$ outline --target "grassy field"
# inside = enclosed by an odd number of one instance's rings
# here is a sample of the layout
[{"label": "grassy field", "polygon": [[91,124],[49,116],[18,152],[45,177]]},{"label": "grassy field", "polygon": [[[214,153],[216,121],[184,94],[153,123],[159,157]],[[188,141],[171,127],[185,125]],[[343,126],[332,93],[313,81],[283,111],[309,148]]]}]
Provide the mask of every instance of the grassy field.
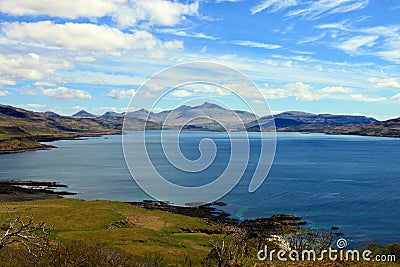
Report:
[{"label": "grassy field", "polygon": [[198,259],[204,258],[210,250],[209,244],[213,236],[202,233],[187,233],[179,228],[194,229],[214,229],[218,226],[210,226],[203,220],[170,213],[162,211],[150,211],[126,203],[107,201],[86,201],[74,199],[58,199],[54,200],[45,200],[0,204],[0,219],[3,224],[8,220],[8,210],[13,214],[33,215],[36,221],[46,221],[48,226],[53,226],[52,238],[57,239],[64,243],[75,241],[98,242],[123,250],[133,255],[142,256],[146,254],[159,254],[171,262],[175,262],[187,256]]},{"label": "grassy field", "polygon": [[[33,216],[36,222],[45,221],[48,226],[52,226],[51,239],[59,241],[64,244],[70,244],[75,241],[81,241],[87,244],[93,244],[100,243],[123,251],[138,258],[148,255],[163,258],[162,264],[144,266],[200,266],[201,262],[210,253],[212,241],[221,240],[224,236],[217,234],[206,234],[201,232],[205,230],[218,230],[220,226],[209,223],[204,220],[156,210],[148,210],[125,203],[113,201],[87,201],[75,199],[55,199],[53,200],[39,200],[35,201],[0,203],[0,224],[5,225],[8,221],[10,213],[13,217],[20,215],[25,216]],[[310,262],[288,262],[258,263],[254,254],[254,258],[242,260],[242,265],[233,266],[317,266]],[[374,263],[331,262],[318,262],[318,266],[400,266],[394,263]],[[189,258],[193,264],[189,265],[181,262]],[[202,266],[219,266],[207,264]]]}]

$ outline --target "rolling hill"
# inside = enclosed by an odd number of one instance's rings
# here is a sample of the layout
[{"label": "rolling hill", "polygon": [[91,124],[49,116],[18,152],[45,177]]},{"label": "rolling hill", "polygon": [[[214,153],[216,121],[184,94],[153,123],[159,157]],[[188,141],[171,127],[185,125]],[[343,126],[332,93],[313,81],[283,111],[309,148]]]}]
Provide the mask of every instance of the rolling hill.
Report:
[{"label": "rolling hill", "polygon": [[88,118],[82,117],[62,116],[44,113],[30,111],[10,106],[0,105],[0,153],[4,153],[21,152],[34,149],[45,149],[49,147],[38,142],[41,141],[48,141],[60,139],[76,138],[82,136],[91,136],[95,135],[120,133],[122,126],[122,120],[113,118],[105,119],[97,117]]}]

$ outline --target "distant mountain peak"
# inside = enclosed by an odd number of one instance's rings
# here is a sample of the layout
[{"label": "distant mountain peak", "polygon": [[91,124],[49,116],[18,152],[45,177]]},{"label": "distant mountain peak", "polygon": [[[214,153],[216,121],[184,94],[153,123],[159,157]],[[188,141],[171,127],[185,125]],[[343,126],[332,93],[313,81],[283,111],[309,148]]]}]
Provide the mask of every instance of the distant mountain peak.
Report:
[{"label": "distant mountain peak", "polygon": [[300,111],[286,111],[284,112],[283,112],[279,114],[276,115],[280,116],[279,115],[283,116],[281,115],[296,116],[315,116],[317,115],[312,113]]},{"label": "distant mountain peak", "polygon": [[78,117],[96,117],[96,116],[84,110],[81,110],[71,116]]},{"label": "distant mountain peak", "polygon": [[105,118],[116,117],[122,117],[126,114],[122,113],[119,113],[111,111],[107,111],[109,112],[105,112],[101,117]]},{"label": "distant mountain peak", "polygon": [[171,111],[180,111],[192,109],[193,107],[186,105],[182,105],[177,108]]},{"label": "distant mountain peak", "polygon": [[207,101],[203,103],[203,104],[197,107],[201,108],[211,108],[224,109],[224,108],[216,104],[215,104]]},{"label": "distant mountain peak", "polygon": [[60,116],[60,115],[52,111],[47,111],[43,113],[46,113],[44,114],[55,116]]},{"label": "distant mountain peak", "polygon": [[129,114],[133,114],[148,115],[150,112],[149,111],[143,108],[140,109],[129,113]]}]

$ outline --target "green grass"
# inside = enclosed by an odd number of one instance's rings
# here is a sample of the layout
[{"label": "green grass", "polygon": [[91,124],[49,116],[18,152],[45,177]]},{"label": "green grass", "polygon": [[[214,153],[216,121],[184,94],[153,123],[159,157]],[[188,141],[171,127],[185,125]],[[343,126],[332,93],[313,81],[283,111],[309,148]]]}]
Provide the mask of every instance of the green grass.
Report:
[{"label": "green grass", "polygon": [[[8,217],[7,212],[15,214],[33,215],[36,222],[46,221],[47,225],[55,227],[51,237],[65,243],[75,241],[94,242],[100,242],[125,251],[131,254],[138,256],[148,253],[157,253],[169,260],[174,261],[179,260],[189,255],[194,258],[204,258],[210,250],[209,244],[212,236],[201,233],[185,233],[179,228],[198,229],[209,229],[217,227],[208,225],[204,220],[183,216],[162,211],[150,211],[126,203],[109,201],[86,201],[74,199],[57,199],[1,204],[0,208],[0,219],[2,223],[6,222]],[[109,228],[112,224],[119,221],[128,221],[127,225],[115,228]]]},{"label": "green grass", "polygon": [[[14,215],[33,215],[35,222],[45,221],[47,225],[55,227],[50,238],[58,240],[65,244],[75,241],[81,241],[86,244],[101,243],[109,247],[120,249],[136,257],[144,257],[144,255],[159,255],[164,258],[162,266],[185,266],[175,264],[183,261],[186,257],[190,257],[196,267],[204,259],[211,249],[210,245],[213,240],[222,240],[222,235],[209,235],[202,233],[188,233],[181,230],[181,228],[190,229],[217,229],[218,225],[211,225],[201,219],[188,217],[163,211],[143,209],[126,203],[113,201],[87,201],[75,199],[54,199],[23,202],[5,203],[0,203],[0,225],[8,222],[8,212]],[[335,266],[400,266],[395,263],[335,262]],[[283,262],[275,261],[262,263],[256,266],[313,266],[311,262]],[[257,262],[255,254],[254,258],[242,259],[243,266],[254,266]],[[332,266],[332,262],[318,262],[318,266]],[[118,224],[118,222],[127,222],[127,224]],[[113,224],[119,226],[110,228]]]}]

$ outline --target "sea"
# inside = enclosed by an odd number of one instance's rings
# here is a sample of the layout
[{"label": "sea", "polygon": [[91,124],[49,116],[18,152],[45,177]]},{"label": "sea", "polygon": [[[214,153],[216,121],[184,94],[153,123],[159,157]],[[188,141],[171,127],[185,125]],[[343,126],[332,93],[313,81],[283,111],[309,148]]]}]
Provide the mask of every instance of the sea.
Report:
[{"label": "sea", "polygon": [[[268,217],[278,213],[301,215],[310,227],[323,228],[339,227],[348,241],[358,245],[374,242],[385,244],[400,242],[400,139],[392,138],[343,135],[332,135],[292,132],[294,133],[277,133],[276,152],[270,172],[261,186],[253,193],[248,192],[248,186],[258,162],[262,135],[255,133],[249,133],[250,154],[243,177],[233,189],[219,200],[228,204],[220,208],[240,220]],[[63,140],[47,143],[57,147],[53,149],[12,154],[0,155],[0,179],[55,181],[68,185],[68,190],[78,194],[72,197],[90,200],[99,199],[125,201],[139,201],[151,198],[136,183],[132,177],[126,164],[123,151],[121,135],[108,135],[99,137],[83,138],[79,140]],[[213,141],[217,150],[215,159],[209,167],[197,173],[185,172],[170,164],[163,154],[159,131],[147,131],[146,136],[148,153],[155,168],[169,181],[185,186],[195,186],[210,183],[220,175],[229,163],[231,154],[229,134],[222,132],[182,131],[179,136],[179,146],[183,155],[190,160],[195,160],[200,156],[199,145],[202,139],[208,139]],[[140,133],[128,132],[134,136]],[[137,165],[142,166],[139,158]],[[168,142],[168,138],[162,142]]]}]

